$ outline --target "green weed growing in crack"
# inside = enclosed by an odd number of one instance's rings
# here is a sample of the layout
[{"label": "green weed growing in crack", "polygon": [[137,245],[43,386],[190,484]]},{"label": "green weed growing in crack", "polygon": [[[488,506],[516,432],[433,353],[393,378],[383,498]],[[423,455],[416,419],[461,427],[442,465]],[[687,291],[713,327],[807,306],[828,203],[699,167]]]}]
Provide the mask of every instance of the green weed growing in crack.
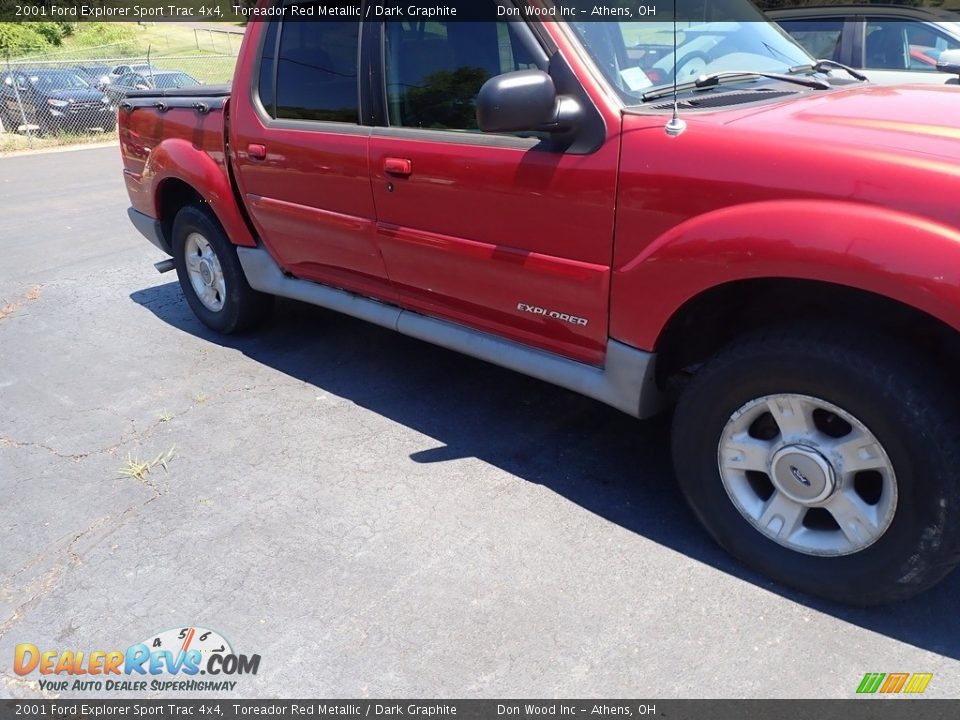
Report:
[{"label": "green weed growing in crack", "polygon": [[118,471],[119,475],[136,479],[142,481],[157,467],[162,467],[164,471],[168,471],[168,464],[175,456],[175,446],[172,446],[166,453],[162,453],[152,460],[148,461],[142,461],[129,454],[125,463]]}]

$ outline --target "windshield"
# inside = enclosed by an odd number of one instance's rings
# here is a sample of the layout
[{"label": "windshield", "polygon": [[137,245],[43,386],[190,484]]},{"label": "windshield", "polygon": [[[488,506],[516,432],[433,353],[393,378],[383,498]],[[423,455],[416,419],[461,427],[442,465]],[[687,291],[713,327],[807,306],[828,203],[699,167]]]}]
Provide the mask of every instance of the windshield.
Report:
[{"label": "windshield", "polygon": [[[782,30],[770,22],[746,0],[677,0],[677,49],[674,53],[674,26],[671,13],[664,22],[664,9],[657,5],[657,20],[645,20],[641,12],[651,5],[645,0],[608,1],[604,7],[632,9],[632,19],[624,21],[574,21],[571,25],[601,70],[627,103],[639,103],[644,92],[673,84],[675,75],[678,83],[691,81],[704,74],[727,71],[783,72],[792,67],[812,63],[811,57]],[[563,0],[557,4],[573,8],[578,13],[588,6],[580,0]]]}]

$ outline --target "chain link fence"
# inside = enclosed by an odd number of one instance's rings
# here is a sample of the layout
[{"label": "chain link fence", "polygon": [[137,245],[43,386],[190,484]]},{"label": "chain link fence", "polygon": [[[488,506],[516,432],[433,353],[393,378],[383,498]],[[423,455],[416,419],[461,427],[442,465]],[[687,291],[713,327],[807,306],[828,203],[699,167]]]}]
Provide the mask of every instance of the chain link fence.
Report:
[{"label": "chain link fence", "polygon": [[115,132],[118,105],[129,90],[151,88],[168,89],[206,84],[224,84],[232,79],[241,37],[235,34],[196,30],[196,41],[200,52],[193,54],[155,55],[151,53],[132,55],[123,52],[123,47],[106,46],[13,59],[0,59],[0,150],[37,147],[45,145],[95,141]]}]

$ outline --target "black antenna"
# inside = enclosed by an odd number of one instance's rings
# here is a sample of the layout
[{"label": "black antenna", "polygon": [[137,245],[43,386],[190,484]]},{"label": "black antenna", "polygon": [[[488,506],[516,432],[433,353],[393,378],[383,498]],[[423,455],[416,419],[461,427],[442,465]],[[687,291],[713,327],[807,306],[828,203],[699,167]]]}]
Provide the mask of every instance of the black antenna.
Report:
[{"label": "black antenna", "polygon": [[665,124],[665,131],[668,136],[672,137],[676,137],[682,134],[686,129],[687,125],[685,121],[679,117],[678,106],[677,76],[679,61],[677,50],[677,0],[673,0],[673,55],[674,59],[673,80],[673,114],[670,120]]}]

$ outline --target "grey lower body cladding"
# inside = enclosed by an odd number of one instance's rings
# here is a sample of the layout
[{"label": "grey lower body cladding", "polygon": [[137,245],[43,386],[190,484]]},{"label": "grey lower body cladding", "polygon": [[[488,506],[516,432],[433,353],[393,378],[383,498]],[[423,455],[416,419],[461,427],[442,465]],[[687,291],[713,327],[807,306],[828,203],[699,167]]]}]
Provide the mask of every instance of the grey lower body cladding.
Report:
[{"label": "grey lower body cladding", "polygon": [[457,324],[429,317],[341,290],[287,276],[264,248],[240,248],[238,255],[248,282],[255,290],[328,308],[399,332],[563,387],[605,403],[635,417],[649,417],[663,407],[663,398],[655,383],[654,373],[656,356],[614,340],[608,340],[605,368],[600,368],[565,358]]}]

